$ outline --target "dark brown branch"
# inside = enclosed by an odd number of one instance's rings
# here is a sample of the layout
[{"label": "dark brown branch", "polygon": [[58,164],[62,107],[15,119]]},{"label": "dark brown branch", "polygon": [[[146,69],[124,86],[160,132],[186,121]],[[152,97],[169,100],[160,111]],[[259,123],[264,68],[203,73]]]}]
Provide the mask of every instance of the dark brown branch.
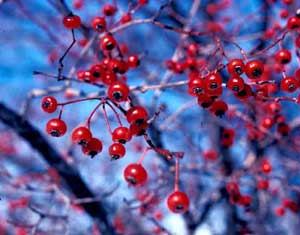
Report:
[{"label": "dark brown branch", "polygon": [[[31,145],[33,149],[40,153],[43,158],[49,165],[57,170],[61,178],[62,178],[73,193],[76,198],[90,198],[95,197],[81,177],[77,169],[67,163],[56,150],[52,147],[41,133],[33,126],[26,120],[21,116],[6,106],[2,103],[0,103],[0,119],[3,123],[11,128],[21,137],[25,140]],[[92,218],[93,218],[99,222],[99,226],[103,234],[111,235],[115,234],[114,230],[108,219],[108,216],[104,204],[101,200],[97,200],[99,201],[81,205]]]}]

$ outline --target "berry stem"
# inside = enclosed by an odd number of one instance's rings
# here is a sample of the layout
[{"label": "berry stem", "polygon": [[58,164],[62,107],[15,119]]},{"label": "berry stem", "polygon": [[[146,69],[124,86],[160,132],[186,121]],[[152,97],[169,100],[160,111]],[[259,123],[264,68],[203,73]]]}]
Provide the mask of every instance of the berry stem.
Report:
[{"label": "berry stem", "polygon": [[177,157],[175,157],[175,178],[174,191],[179,191],[179,158]]}]

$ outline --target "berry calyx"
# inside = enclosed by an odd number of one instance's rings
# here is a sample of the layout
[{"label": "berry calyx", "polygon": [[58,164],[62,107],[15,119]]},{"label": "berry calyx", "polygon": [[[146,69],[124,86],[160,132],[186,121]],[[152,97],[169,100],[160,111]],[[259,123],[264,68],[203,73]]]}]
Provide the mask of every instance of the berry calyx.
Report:
[{"label": "berry calyx", "polygon": [[124,157],[124,156],[126,152],[126,150],[123,144],[119,143],[113,143],[109,148],[109,154],[112,160],[116,160],[120,158]]},{"label": "berry calyx", "polygon": [[124,144],[129,141],[130,141],[131,137],[131,135],[130,130],[126,127],[120,126],[122,127],[118,127],[113,131],[112,135],[112,139],[114,142],[118,142],[122,144]]},{"label": "berry calyx", "polygon": [[147,111],[143,107],[139,106],[133,106],[135,107],[131,107],[127,112],[126,116],[128,123],[133,124],[131,123],[136,123],[138,125],[143,123],[146,122],[146,121],[148,117]]},{"label": "berry calyx", "polygon": [[245,71],[247,76],[251,79],[255,79],[260,78],[264,71],[264,67],[263,63],[257,60],[251,60],[253,61],[249,61],[245,66]]},{"label": "berry calyx", "polygon": [[218,100],[214,101],[214,102],[210,108],[211,113],[213,113],[215,115],[220,117],[223,116],[228,109],[228,105],[223,101],[219,100]]},{"label": "berry calyx", "polygon": [[58,104],[57,105],[57,100],[52,96],[47,96],[42,99],[41,106],[44,112],[51,113],[55,112],[57,108]]},{"label": "berry calyx", "polygon": [[139,186],[143,184],[147,181],[148,176],[147,172],[144,167],[141,164],[135,163],[131,164],[129,164],[125,169],[123,173],[125,179],[128,183],[129,184],[133,186]]},{"label": "berry calyx", "polygon": [[188,197],[187,194],[181,191],[175,191],[168,196],[167,201],[167,205],[170,211],[174,213],[184,213],[188,210],[190,202]]},{"label": "berry calyx", "polygon": [[127,100],[129,95],[129,90],[128,85],[123,82],[119,81],[115,81],[117,82],[114,82],[108,87],[107,94],[109,98],[110,99],[116,102],[122,102]]},{"label": "berry calyx", "polygon": [[74,144],[78,144],[81,145],[86,146],[88,142],[92,139],[92,134],[90,130],[86,127],[82,126],[74,129],[72,133],[72,141]]},{"label": "berry calyx", "polygon": [[82,146],[82,152],[86,155],[88,155],[92,157],[92,158],[96,155],[102,151],[102,143],[99,139],[95,138],[91,138],[93,139],[90,139],[90,141],[88,141],[86,145]]},{"label": "berry calyx", "polygon": [[80,27],[81,23],[81,19],[80,17],[76,15],[71,14],[69,15],[64,17],[63,20],[63,24],[65,28],[70,29],[75,29]]},{"label": "berry calyx", "polygon": [[59,137],[63,136],[66,132],[67,131],[67,127],[64,121],[60,119],[56,118],[48,121],[46,125],[46,132],[50,135],[54,137]]}]

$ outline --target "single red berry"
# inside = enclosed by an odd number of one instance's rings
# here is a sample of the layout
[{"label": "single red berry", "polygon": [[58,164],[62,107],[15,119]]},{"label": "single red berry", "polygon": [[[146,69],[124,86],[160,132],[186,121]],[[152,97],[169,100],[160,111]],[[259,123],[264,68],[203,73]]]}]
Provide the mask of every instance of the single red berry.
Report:
[{"label": "single red berry", "polygon": [[214,101],[210,108],[210,112],[217,116],[223,116],[228,109],[228,105],[223,101],[219,100],[215,100],[217,101]]},{"label": "single red berry", "polygon": [[228,80],[227,85],[228,88],[234,92],[239,92],[243,90],[245,85],[244,80],[240,77],[239,77],[235,76],[237,77],[232,77]]},{"label": "single red berry", "polygon": [[144,167],[140,164],[136,163],[132,163],[134,164],[129,164],[125,169],[123,174],[125,179],[130,185],[135,186],[139,186],[144,184],[147,180],[148,176],[147,172]]},{"label": "single red berry", "polygon": [[282,122],[280,123],[279,123],[277,127],[277,131],[280,135],[284,136],[288,136],[290,132],[290,128],[289,125],[283,122]]},{"label": "single red berry", "polygon": [[54,137],[59,137],[63,136],[66,132],[67,131],[67,127],[64,121],[60,119],[56,118],[48,121],[46,126],[46,130],[48,134]]},{"label": "single red berry", "polygon": [[109,85],[116,81],[117,81],[117,77],[116,74],[110,71],[106,71],[102,77],[101,75],[102,82],[107,85]]},{"label": "single red berry", "polygon": [[130,129],[129,127],[131,135],[132,136],[140,136],[144,134],[145,134],[146,131],[148,127],[149,126],[147,122],[142,122],[144,123],[134,123],[130,124]]},{"label": "single red berry", "polygon": [[100,64],[95,64],[91,66],[89,70],[90,74],[90,79],[89,77],[90,82],[94,82],[100,79],[101,79],[102,75],[106,72],[105,71],[102,65]]},{"label": "single red berry", "polygon": [[96,155],[102,151],[102,143],[99,139],[95,138],[93,138],[89,140],[86,145],[82,146],[82,152],[86,155],[88,155],[92,157],[92,158]]},{"label": "single red berry", "polygon": [[280,17],[285,19],[286,18],[289,16],[289,11],[286,9],[282,9],[280,12]]},{"label": "single red berry", "polygon": [[106,30],[106,21],[104,17],[95,17],[92,21],[92,26],[94,30],[98,32],[102,32]]},{"label": "single red berry", "polygon": [[257,188],[260,190],[267,190],[269,187],[269,181],[265,179],[262,179],[258,181],[257,184]]},{"label": "single red berry", "polygon": [[272,171],[272,166],[270,162],[266,159],[263,159],[260,164],[260,168],[263,173],[268,174]]},{"label": "single red berry", "polygon": [[203,108],[208,108],[213,104],[214,100],[212,97],[206,94],[201,94],[199,95],[198,96],[197,103]]},{"label": "single red berry", "polygon": [[243,89],[239,92],[233,94],[240,100],[245,100],[251,96],[252,95],[252,91],[251,87],[247,84],[245,84],[244,87],[244,89]]},{"label": "single red berry", "polygon": [[248,206],[250,205],[252,201],[252,197],[249,195],[241,195],[241,197],[239,197],[238,204],[242,206]]},{"label": "single red berry", "polygon": [[277,102],[273,102],[269,104],[268,103],[267,110],[270,114],[275,114],[273,115],[280,113],[281,111],[281,105]]},{"label": "single red berry", "polygon": [[245,67],[244,62],[240,59],[233,59],[228,63],[227,67],[228,73],[233,76],[239,76],[244,73]]},{"label": "single red berry", "polygon": [[284,64],[286,64],[290,62],[292,58],[291,52],[290,51],[285,49],[280,49],[282,50],[277,51],[275,55],[275,59],[277,63]]},{"label": "single red berry", "polygon": [[269,117],[265,117],[265,119],[264,117],[261,123],[261,126],[267,129],[270,129],[274,124],[275,123],[273,118]]},{"label": "single red berry", "polygon": [[115,81],[117,82],[114,82],[108,87],[107,94],[109,98],[110,99],[116,102],[122,102],[127,100],[129,95],[129,88],[126,83],[119,81]]},{"label": "single red berry", "polygon": [[139,66],[140,62],[140,60],[138,56],[136,55],[132,55],[128,57],[127,62],[128,66],[131,68],[135,68]]},{"label": "single red berry", "polygon": [[120,22],[123,24],[130,22],[132,19],[132,15],[129,13],[125,13],[127,14],[123,14],[121,17]]},{"label": "single red berry", "polygon": [[218,155],[217,151],[213,150],[207,150],[203,152],[202,155],[205,160],[213,161],[217,160],[218,156]]},{"label": "single red berry", "polygon": [[127,112],[126,116],[128,123],[133,124],[131,123],[141,124],[147,121],[148,116],[147,112],[144,107],[138,106],[133,106],[135,107],[131,107]]},{"label": "single red berry", "polygon": [[131,140],[131,135],[130,131],[127,127],[121,126],[119,127],[118,127],[113,131],[112,135],[112,139],[114,142],[118,142],[124,144],[129,141]]},{"label": "single red berry", "polygon": [[109,148],[109,154],[112,160],[116,160],[120,158],[124,157],[124,156],[126,152],[126,150],[123,144],[119,143],[113,143]]},{"label": "single red berry", "polygon": [[215,73],[213,73],[209,75],[205,78],[205,87],[207,91],[212,91],[216,90],[222,86],[222,79],[220,75],[221,74]]},{"label": "single red berry", "polygon": [[292,93],[296,91],[298,87],[298,83],[297,79],[296,79],[293,77],[286,77],[281,80],[280,86],[283,91],[288,93]]},{"label": "single red berry", "polygon": [[190,57],[194,57],[197,56],[199,48],[198,44],[196,43],[190,43],[187,47],[187,53]]},{"label": "single red berry", "polygon": [[293,0],[282,0],[282,3],[287,5],[291,5],[293,2]]},{"label": "single red berry", "polygon": [[298,205],[292,200],[287,198],[283,200],[282,205],[290,210],[295,213],[297,213],[299,209]]},{"label": "single red berry", "polygon": [[75,29],[80,27],[81,23],[81,18],[79,16],[75,15],[68,15],[63,18],[63,24],[65,28],[70,29]]},{"label": "single red berry", "polygon": [[115,73],[118,73],[123,74],[127,72],[128,71],[128,67],[127,63],[122,60],[113,59],[112,58],[109,62],[108,66],[111,71]]},{"label": "single red berry", "polygon": [[252,79],[256,79],[260,77],[263,73],[264,71],[264,64],[261,62],[257,60],[251,60],[253,61],[249,61],[245,66],[245,71],[248,78]]},{"label": "single red berry", "polygon": [[116,47],[117,43],[115,39],[112,34],[108,34],[103,37],[102,36],[101,42],[101,46],[102,50],[106,51],[110,51],[114,49]]},{"label": "single red berry", "polygon": [[240,191],[238,183],[234,182],[228,182],[226,185],[226,190],[228,193],[229,194],[240,194]]},{"label": "single red berry", "polygon": [[92,134],[90,130],[86,127],[82,126],[75,128],[72,133],[72,142],[75,144],[77,144],[81,145],[86,146],[88,142],[92,139]]},{"label": "single red berry", "polygon": [[167,205],[170,211],[174,213],[184,213],[188,210],[189,206],[190,203],[189,198],[185,192],[179,191],[175,191],[169,195],[167,199]]},{"label": "single red berry", "polygon": [[275,214],[278,216],[283,216],[285,213],[285,209],[283,207],[279,207],[275,209]]},{"label": "single red berry", "polygon": [[191,96],[197,96],[204,91],[204,86],[205,84],[203,79],[199,76],[195,77],[197,76],[194,77],[189,80],[188,87],[188,91]]},{"label": "single red berry", "polygon": [[102,13],[106,16],[112,16],[116,13],[116,9],[117,10],[115,6],[110,4],[106,4],[102,9]]},{"label": "single red berry", "polygon": [[52,96],[46,96],[48,97],[44,97],[42,100],[41,106],[44,112],[51,113],[55,112],[57,108],[58,104],[57,105],[57,100]]},{"label": "single red berry", "polygon": [[296,16],[292,16],[288,19],[286,27],[289,29],[293,30],[295,29],[299,29],[300,27],[300,18]]}]

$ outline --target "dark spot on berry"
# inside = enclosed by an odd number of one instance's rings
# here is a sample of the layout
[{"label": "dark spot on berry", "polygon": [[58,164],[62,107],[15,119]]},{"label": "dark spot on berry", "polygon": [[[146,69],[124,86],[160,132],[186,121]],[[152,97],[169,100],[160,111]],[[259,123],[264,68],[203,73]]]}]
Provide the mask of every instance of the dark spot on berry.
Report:
[{"label": "dark spot on berry", "polygon": [[258,68],[254,70],[253,70],[252,74],[254,78],[255,77],[256,78],[261,76],[262,74],[262,70]]},{"label": "dark spot on berry", "polygon": [[178,211],[184,210],[182,209],[185,208],[181,205],[176,205],[175,209]]},{"label": "dark spot on berry", "polygon": [[116,160],[120,158],[120,156],[118,155],[112,155],[111,158],[111,160]]},{"label": "dark spot on berry", "polygon": [[196,87],[197,88],[193,88],[193,92],[194,94],[198,94],[202,92],[202,88]]},{"label": "dark spot on berry", "polygon": [[210,84],[210,88],[213,89],[217,89],[218,88],[218,84],[214,82]]},{"label": "dark spot on berry", "polygon": [[122,98],[123,96],[121,92],[117,91],[115,92],[111,95],[115,98],[114,99],[118,100]]},{"label": "dark spot on berry", "polygon": [[144,119],[137,119],[135,122],[137,126],[143,125],[142,124],[146,121]]},{"label": "dark spot on berry", "polygon": [[225,113],[225,111],[223,110],[217,110],[215,113],[216,116],[222,117]]},{"label": "dark spot on berry", "polygon": [[290,62],[289,61],[288,59],[282,59],[281,62],[282,64],[286,64]]},{"label": "dark spot on berry", "polygon": [[78,142],[78,144],[82,146],[86,146],[87,144],[87,140],[83,139]]},{"label": "dark spot on berry", "polygon": [[93,150],[89,152],[89,155],[92,157],[90,158],[94,158],[98,153],[99,152]]},{"label": "dark spot on berry", "polygon": [[42,103],[43,108],[49,108],[50,104],[50,102],[46,101],[44,103],[43,101],[43,105]]},{"label": "dark spot on berry", "polygon": [[108,50],[112,50],[114,48],[114,44],[110,42],[109,41],[106,45],[106,49]]},{"label": "dark spot on berry", "polygon": [[57,130],[52,130],[50,133],[51,136],[55,137],[59,137],[60,136],[60,132]]},{"label": "dark spot on berry", "polygon": [[94,77],[99,78],[100,77],[100,73],[96,71],[94,71],[93,74]]},{"label": "dark spot on berry", "polygon": [[239,92],[240,88],[238,85],[234,85],[232,88],[233,91],[238,92]]},{"label": "dark spot on berry", "polygon": [[122,139],[121,140],[120,138],[119,143],[124,144],[126,144],[126,140]]},{"label": "dark spot on berry", "polygon": [[136,179],[132,177],[131,178],[130,176],[126,178],[127,182],[128,182],[133,185],[136,185],[137,183]]},{"label": "dark spot on berry", "polygon": [[234,69],[235,72],[239,75],[243,73],[242,67],[240,66],[236,66]]}]

